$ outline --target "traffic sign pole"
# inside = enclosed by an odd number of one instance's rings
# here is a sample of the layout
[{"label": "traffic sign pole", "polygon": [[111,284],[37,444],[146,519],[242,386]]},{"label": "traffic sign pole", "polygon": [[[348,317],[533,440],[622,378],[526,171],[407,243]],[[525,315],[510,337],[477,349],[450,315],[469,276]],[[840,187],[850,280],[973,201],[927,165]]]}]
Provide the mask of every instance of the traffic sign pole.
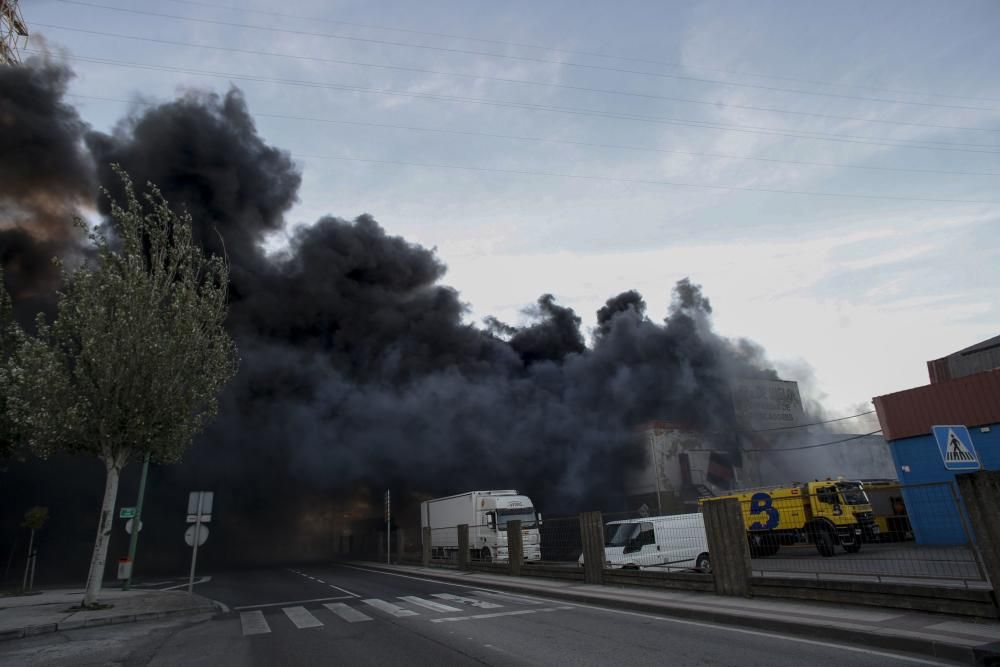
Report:
[{"label": "traffic sign pole", "polygon": [[199,540],[200,538],[200,529],[202,517],[202,509],[204,497],[204,492],[199,492],[198,499],[196,520],[195,522],[193,540],[193,548],[191,565],[189,578],[188,589],[189,594],[193,594],[193,586]]},{"label": "traffic sign pole", "polygon": [[134,569],[134,562],[137,548],[138,534],[141,528],[141,517],[146,483],[150,461],[150,454],[147,452],[144,458],[138,493],[138,497],[136,505],[136,512],[133,518],[133,525],[134,529],[131,533],[128,557],[133,566],[123,584],[123,590],[129,590]]}]

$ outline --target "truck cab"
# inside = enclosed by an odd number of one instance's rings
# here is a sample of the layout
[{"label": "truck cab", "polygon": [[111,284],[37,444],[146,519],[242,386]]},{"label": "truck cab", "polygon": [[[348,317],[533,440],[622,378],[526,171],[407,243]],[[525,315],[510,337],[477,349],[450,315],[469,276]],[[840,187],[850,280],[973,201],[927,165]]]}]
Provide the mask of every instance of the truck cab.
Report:
[{"label": "truck cab", "polygon": [[470,526],[470,549],[474,552],[478,549],[479,559],[488,562],[494,560],[502,562],[508,560],[508,526],[510,522],[517,520],[521,521],[523,551],[525,561],[537,561],[541,559],[539,530],[537,530],[542,517],[537,514],[529,497],[521,495],[481,497],[479,511],[482,517],[480,524],[474,528]]},{"label": "truck cab", "polygon": [[856,481],[834,480],[816,481],[807,483],[807,490],[812,518],[825,520],[833,525],[839,542],[849,554],[859,551],[862,541],[874,541],[873,537],[877,536],[879,529],[874,519],[874,514],[862,483]]}]

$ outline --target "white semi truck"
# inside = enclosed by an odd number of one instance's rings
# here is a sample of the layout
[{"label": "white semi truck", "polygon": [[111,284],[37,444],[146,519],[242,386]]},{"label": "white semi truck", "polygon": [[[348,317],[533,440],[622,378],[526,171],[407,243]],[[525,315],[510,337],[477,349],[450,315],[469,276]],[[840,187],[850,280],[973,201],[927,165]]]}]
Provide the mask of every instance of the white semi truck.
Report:
[{"label": "white semi truck", "polygon": [[508,560],[507,526],[510,521],[521,520],[524,561],[541,561],[540,535],[538,527],[541,522],[541,515],[537,513],[530,498],[520,494],[515,490],[490,490],[485,491],[474,491],[426,501],[421,504],[421,516],[422,526],[431,528],[431,554],[433,558],[457,559],[458,549],[458,525],[465,524],[469,525],[469,546],[471,559],[487,562],[495,561],[504,562]]}]

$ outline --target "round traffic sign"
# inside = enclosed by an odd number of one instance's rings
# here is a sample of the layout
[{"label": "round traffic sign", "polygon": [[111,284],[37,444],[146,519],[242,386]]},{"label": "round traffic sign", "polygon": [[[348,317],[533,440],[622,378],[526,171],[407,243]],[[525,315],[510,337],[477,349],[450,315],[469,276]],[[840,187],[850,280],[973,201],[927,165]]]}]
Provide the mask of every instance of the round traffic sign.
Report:
[{"label": "round traffic sign", "polygon": [[[201,523],[199,530],[198,546],[202,546],[206,541],[208,537],[209,531],[207,526]],[[195,524],[187,528],[184,537],[185,541],[188,546],[193,546],[194,544]]]},{"label": "round traffic sign", "polygon": [[[135,519],[131,518],[126,521],[125,525],[125,529],[128,534],[131,534],[133,529],[133,523]],[[138,531],[139,529],[140,533],[143,527],[143,524],[140,519]]]}]

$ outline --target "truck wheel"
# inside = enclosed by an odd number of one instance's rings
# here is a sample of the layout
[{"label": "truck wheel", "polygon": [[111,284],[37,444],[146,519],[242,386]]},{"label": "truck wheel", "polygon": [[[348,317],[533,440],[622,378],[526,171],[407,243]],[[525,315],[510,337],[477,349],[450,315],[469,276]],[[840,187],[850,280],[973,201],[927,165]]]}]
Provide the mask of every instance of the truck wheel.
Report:
[{"label": "truck wheel", "polygon": [[491,551],[487,548],[483,548],[481,554],[481,561],[487,563],[492,562]]},{"label": "truck wheel", "polygon": [[846,544],[842,545],[845,551],[852,554],[857,553],[861,550],[862,544],[859,538],[852,544]]},{"label": "truck wheel", "polygon": [[824,557],[831,557],[835,555],[835,551],[837,539],[833,531],[828,528],[823,527],[816,530],[814,534],[814,539],[818,552]]},{"label": "truck wheel", "polygon": [[712,573],[712,567],[710,558],[708,553],[704,553],[699,555],[696,562],[696,568],[703,573],[710,574]]}]

